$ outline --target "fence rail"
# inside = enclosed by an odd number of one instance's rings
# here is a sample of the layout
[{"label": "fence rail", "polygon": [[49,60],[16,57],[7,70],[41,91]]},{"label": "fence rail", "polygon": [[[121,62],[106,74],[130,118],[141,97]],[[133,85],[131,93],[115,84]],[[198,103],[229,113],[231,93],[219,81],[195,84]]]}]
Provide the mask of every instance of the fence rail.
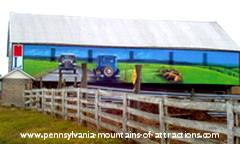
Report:
[{"label": "fence rail", "polygon": [[[90,123],[95,125],[97,129],[104,128],[116,132],[127,132],[133,129],[138,131],[147,132],[151,131],[157,133],[162,132],[178,132],[170,130],[169,125],[173,125],[175,126],[198,130],[200,132],[207,132],[220,133],[227,136],[227,143],[232,144],[239,143],[240,131],[239,123],[240,103],[236,100],[230,100],[214,102],[215,101],[202,101],[183,98],[171,98],[163,96],[157,96],[135,94],[124,92],[111,91],[95,89],[71,88],[72,89],[65,88],[67,89],[41,89],[25,90],[23,96],[26,108],[34,109],[54,115],[59,115],[66,119],[71,118],[75,119],[80,123]],[[206,111],[221,112],[226,112],[226,123],[209,122],[197,120],[192,120],[171,116],[168,112],[168,107],[172,107],[180,109]],[[145,111],[144,108],[134,107],[131,103],[135,101],[139,103],[155,104],[158,108],[158,112],[156,113],[149,111]],[[176,139],[174,140],[193,143],[219,143],[219,141],[215,139],[206,139],[186,138]],[[163,139],[133,139],[141,143],[166,143],[175,138]],[[154,124],[150,123],[145,123],[135,117],[154,122]]]}]

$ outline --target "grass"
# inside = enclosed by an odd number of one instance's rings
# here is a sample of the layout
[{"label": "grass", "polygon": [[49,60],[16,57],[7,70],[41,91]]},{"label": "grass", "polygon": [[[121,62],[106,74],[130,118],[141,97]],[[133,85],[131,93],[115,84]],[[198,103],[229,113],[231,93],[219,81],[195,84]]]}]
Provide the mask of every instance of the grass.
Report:
[{"label": "grass", "polygon": [[[50,72],[58,68],[58,62],[56,61],[43,60],[33,59],[24,59],[24,71],[33,76],[37,78],[41,76],[45,75]],[[88,67],[91,71],[95,66],[95,64],[93,63],[89,63],[88,66]],[[80,61],[76,64],[80,67],[82,62]]]},{"label": "grass", "polygon": [[207,66],[209,67],[204,67],[202,68],[206,68],[217,71],[218,72],[226,74],[230,76],[239,77],[239,68],[227,68],[215,66]]},{"label": "grass", "polygon": [[106,144],[118,144],[123,143],[123,141],[119,139],[99,139],[101,138],[90,139],[84,138],[86,139],[73,139],[69,140],[65,139],[45,139],[47,140],[39,139],[21,139],[20,137],[20,133],[28,132],[39,133],[55,133],[53,132],[69,133],[73,131],[79,133],[83,133],[94,132],[94,131],[82,126],[80,126],[75,123],[71,121],[67,121],[55,118],[36,112],[26,110],[22,110],[15,108],[1,107],[0,105],[0,143],[3,144],[59,144],[80,144],[78,143],[85,144],[91,143]]},{"label": "grass", "polygon": [[[235,85],[239,85],[239,69],[237,68],[229,68],[213,66],[202,66],[176,65],[172,66],[164,64],[147,63],[143,63],[142,66],[142,81],[145,83],[170,83],[163,78],[159,76],[159,71],[163,69],[166,69],[173,68],[180,72],[183,76],[183,81],[180,83],[187,84],[218,84]],[[57,68],[57,62],[53,62],[41,60],[37,60],[25,59],[24,62],[24,70],[28,73],[36,77],[47,73]],[[135,64],[138,64],[136,63],[124,63],[120,62],[122,63],[118,63],[118,67],[120,70],[121,80],[128,82],[131,82],[132,76],[132,72]],[[94,63],[88,63],[88,69],[91,70],[97,65]],[[80,66],[82,62],[78,62],[78,66]]]},{"label": "grass", "polygon": [[[180,72],[183,76],[183,80],[182,83],[185,84],[224,84],[235,85],[239,85],[239,73],[236,73],[234,70],[221,67],[221,69],[226,71],[221,72],[214,70],[209,69],[206,65],[206,67],[202,66],[191,66],[177,65],[171,66],[163,64],[142,64],[142,81],[148,83],[148,82],[155,83],[168,83],[166,80],[159,76],[159,71],[162,69],[171,69],[173,68]],[[132,64],[122,63],[118,65],[121,70],[121,77],[127,81],[127,82],[131,82],[131,77],[133,68],[135,64],[135,63]],[[230,72],[235,74],[235,76],[229,75]]]},{"label": "grass", "polygon": [[33,76],[36,77],[36,78],[46,74],[51,71],[52,71],[58,67],[58,63],[54,61],[54,62],[49,61],[45,60],[38,60],[28,59],[24,59],[24,71]]}]

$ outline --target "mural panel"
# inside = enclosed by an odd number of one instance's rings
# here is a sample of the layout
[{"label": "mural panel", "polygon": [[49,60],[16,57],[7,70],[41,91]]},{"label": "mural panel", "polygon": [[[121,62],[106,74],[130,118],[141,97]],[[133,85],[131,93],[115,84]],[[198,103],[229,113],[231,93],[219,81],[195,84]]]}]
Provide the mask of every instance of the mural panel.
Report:
[{"label": "mural panel", "polygon": [[[46,45],[24,45],[24,70],[31,75],[39,77],[40,76],[46,75],[52,71],[59,69],[59,59],[61,55],[74,55],[76,67],[80,67],[82,62],[87,62],[89,70],[94,76],[95,79],[101,81],[110,79],[124,82],[131,83],[132,72],[135,64],[142,64],[142,79],[144,83],[168,83],[191,84],[211,84],[234,85],[239,85],[240,80],[239,69],[239,52],[219,51],[195,50],[181,50],[171,49],[141,48],[126,48],[128,47],[120,48],[96,47],[66,46]],[[63,62],[68,60],[62,59]]]}]

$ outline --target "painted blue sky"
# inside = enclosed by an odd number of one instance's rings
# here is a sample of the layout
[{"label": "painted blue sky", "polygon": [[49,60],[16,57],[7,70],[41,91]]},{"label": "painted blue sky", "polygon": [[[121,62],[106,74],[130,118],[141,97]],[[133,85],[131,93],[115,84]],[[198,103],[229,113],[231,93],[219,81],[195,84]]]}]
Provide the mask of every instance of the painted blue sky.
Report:
[{"label": "painted blue sky", "polygon": [[120,48],[94,47],[72,46],[67,46],[45,45],[24,45],[24,57],[45,58],[51,58],[51,49],[55,49],[55,56],[58,57],[63,53],[74,53],[78,58],[83,59],[88,59],[88,51],[92,49],[92,56],[94,60],[98,55],[113,55],[117,56],[119,60],[125,60],[125,61],[129,60],[129,53],[131,50],[134,54],[134,60],[151,61],[169,61],[169,55],[171,51],[173,54],[173,59],[174,63],[180,63],[203,64],[203,54],[206,53],[207,57],[207,63],[210,65],[232,66],[236,67],[239,66],[239,53],[234,52],[216,51],[212,51],[190,50],[176,50],[149,48]]}]

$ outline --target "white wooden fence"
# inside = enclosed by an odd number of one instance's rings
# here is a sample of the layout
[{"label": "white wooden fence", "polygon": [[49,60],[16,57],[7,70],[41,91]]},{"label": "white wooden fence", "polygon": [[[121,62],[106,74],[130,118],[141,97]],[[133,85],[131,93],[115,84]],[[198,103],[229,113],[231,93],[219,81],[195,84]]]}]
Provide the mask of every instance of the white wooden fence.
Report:
[{"label": "white wooden fence", "polygon": [[[70,89],[40,89],[26,90],[23,95],[26,108],[35,109],[42,112],[61,116],[66,119],[70,118],[75,119],[80,123],[93,123],[98,129],[103,128],[116,132],[127,132],[130,130],[134,130],[144,132],[150,131],[154,133],[164,132],[168,133],[177,132],[171,130],[169,126],[183,127],[189,129],[194,129],[200,132],[207,132],[220,133],[227,136],[225,142],[231,144],[235,144],[239,143],[240,131],[239,123],[240,103],[236,101],[230,100],[218,102],[192,100],[186,99],[170,98],[164,95],[159,96],[135,94],[122,92],[115,92],[93,89],[72,88]],[[195,120],[191,120],[183,118],[178,118],[168,114],[168,108],[171,107],[182,109],[205,111],[222,112],[226,112],[226,123],[211,122]],[[131,101],[144,102],[142,103],[154,104],[158,106],[158,113],[153,113],[140,108],[132,107],[130,103]],[[192,143],[220,143],[220,141],[216,139],[183,138],[179,139],[174,139],[174,140]],[[141,143],[167,143],[174,138],[167,138],[169,139],[133,139]],[[135,117],[155,122],[155,124],[140,121]]]}]

